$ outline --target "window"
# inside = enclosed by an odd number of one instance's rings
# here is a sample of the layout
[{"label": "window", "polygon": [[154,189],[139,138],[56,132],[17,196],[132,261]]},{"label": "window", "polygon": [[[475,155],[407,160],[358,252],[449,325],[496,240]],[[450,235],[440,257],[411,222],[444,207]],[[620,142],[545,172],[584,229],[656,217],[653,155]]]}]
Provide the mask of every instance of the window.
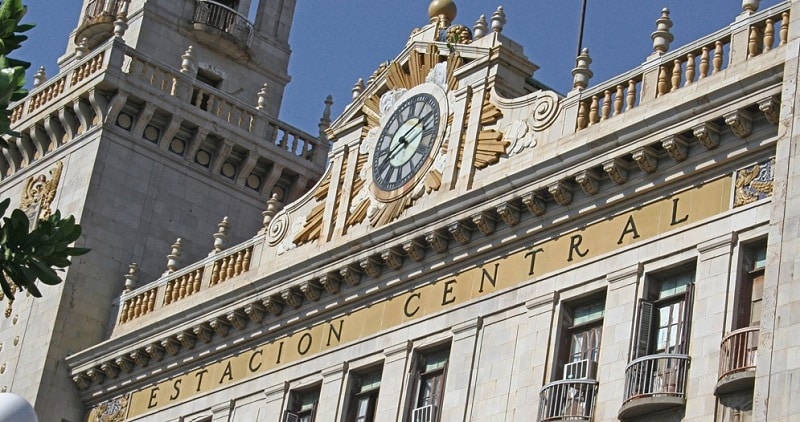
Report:
[{"label": "window", "polygon": [[764,273],[766,258],[766,239],[753,244],[743,246],[743,255],[742,270],[738,278],[737,294],[735,300],[735,306],[734,329],[759,326],[762,306]]},{"label": "window", "polygon": [[374,422],[376,417],[377,403],[381,380],[382,373],[380,369],[360,374],[352,374],[352,391],[346,421],[351,422]]},{"label": "window", "polygon": [[416,354],[411,378],[414,388],[411,395],[412,401],[411,422],[438,422],[443,397],[445,377],[450,349],[446,348],[427,352],[421,352]]},{"label": "window", "polygon": [[638,315],[637,336],[633,355],[633,359],[648,355],[665,353],[670,354],[688,354],[688,347],[694,277],[694,269],[684,269],[661,275],[655,275],[648,280],[645,298],[640,299]]},{"label": "window", "polygon": [[311,422],[315,421],[316,415],[316,410],[320,392],[319,387],[313,389],[293,392],[291,394],[288,409],[285,413],[283,422]]},{"label": "window", "polygon": [[562,311],[560,343],[557,352],[557,367],[552,379],[594,379],[596,366],[601,342],[601,335],[604,310],[604,297],[595,297],[591,299],[582,301],[573,305],[565,305]]}]

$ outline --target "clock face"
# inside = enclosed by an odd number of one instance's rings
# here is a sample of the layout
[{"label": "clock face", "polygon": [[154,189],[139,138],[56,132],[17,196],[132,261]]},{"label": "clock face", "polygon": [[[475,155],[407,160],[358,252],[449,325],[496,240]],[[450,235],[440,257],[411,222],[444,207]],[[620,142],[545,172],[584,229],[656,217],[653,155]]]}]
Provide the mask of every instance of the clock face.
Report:
[{"label": "clock face", "polygon": [[389,118],[379,136],[372,159],[372,174],[375,185],[378,189],[378,199],[391,200],[405,193],[417,181],[423,170],[427,169],[432,161],[433,152],[441,131],[441,113],[439,103],[436,97],[428,93],[418,93],[408,98],[400,104]]}]

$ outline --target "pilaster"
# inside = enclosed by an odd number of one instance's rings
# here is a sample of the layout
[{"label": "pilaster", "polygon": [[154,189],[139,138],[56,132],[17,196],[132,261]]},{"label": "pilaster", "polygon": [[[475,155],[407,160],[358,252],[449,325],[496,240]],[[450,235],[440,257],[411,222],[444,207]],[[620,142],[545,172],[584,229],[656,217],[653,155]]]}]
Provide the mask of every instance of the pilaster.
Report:
[{"label": "pilaster", "polygon": [[376,420],[382,421],[401,420],[401,412],[404,407],[401,401],[403,387],[406,385],[406,369],[411,345],[410,341],[406,341],[385,349],[384,352],[385,359],[382,374],[382,379],[395,381],[383,384],[380,393],[380,398],[377,405]]},{"label": "pilaster", "polygon": [[475,361],[478,335],[482,326],[482,317],[477,318],[455,326],[451,328],[453,336],[445,385],[445,391],[440,420],[445,421],[464,419],[474,375],[475,367]]}]

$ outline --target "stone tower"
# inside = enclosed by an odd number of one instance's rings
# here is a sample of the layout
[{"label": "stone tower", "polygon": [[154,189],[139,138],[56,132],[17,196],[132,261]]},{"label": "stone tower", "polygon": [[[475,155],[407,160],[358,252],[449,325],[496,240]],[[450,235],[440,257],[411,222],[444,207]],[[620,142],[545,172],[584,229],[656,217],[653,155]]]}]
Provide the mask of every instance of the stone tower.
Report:
[{"label": "stone tower", "polygon": [[[44,297],[36,300],[21,293],[0,319],[0,390],[14,392],[32,402],[42,421],[79,421],[85,412],[63,363],[64,357],[105,339],[117,314],[119,293],[181,269],[181,264],[203,259],[226,240],[237,243],[259,232],[266,199],[273,196],[286,203],[302,195],[322,174],[329,147],[326,141],[277,120],[284,88],[290,79],[287,70],[290,51],[288,40],[296,1],[292,0],[85,0],[80,19],[59,62],[59,73],[46,80],[40,76],[27,98],[13,105],[12,127],[21,135],[0,153],[0,192],[34,220],[57,209],[78,219],[85,231],[77,245],[93,249],[62,273],[63,284],[42,288]],[[95,377],[105,377],[121,367],[98,367]],[[146,312],[156,298],[144,300],[141,312]],[[247,17],[249,10],[256,10],[254,23]]]}]

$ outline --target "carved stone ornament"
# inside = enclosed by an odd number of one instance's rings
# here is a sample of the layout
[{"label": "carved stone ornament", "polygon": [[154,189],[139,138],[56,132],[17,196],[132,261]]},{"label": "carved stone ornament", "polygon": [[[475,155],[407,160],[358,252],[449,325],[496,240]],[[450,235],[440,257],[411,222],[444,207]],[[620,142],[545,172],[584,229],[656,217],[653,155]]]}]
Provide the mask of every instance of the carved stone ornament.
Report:
[{"label": "carved stone ornament", "polygon": [[97,368],[92,368],[87,371],[87,374],[91,380],[94,384],[102,384],[105,380],[106,376],[105,374],[101,369]]},{"label": "carved stone ornament", "polygon": [[156,343],[146,346],[145,351],[147,352],[151,359],[157,362],[163,359],[165,353],[165,349],[160,345]]},{"label": "carved stone ornament", "polygon": [[513,204],[507,202],[497,206],[496,211],[503,221],[505,223],[508,225],[513,226],[519,223],[520,217],[519,209]]},{"label": "carved stone ornament", "polygon": [[315,282],[311,281],[307,281],[300,286],[301,291],[309,301],[316,302],[321,298],[321,288]]},{"label": "carved stone ornament", "polygon": [[354,287],[360,284],[362,274],[360,270],[353,265],[349,265],[340,269],[340,274],[342,278],[349,286]]},{"label": "carved stone ornament", "polygon": [[197,339],[195,335],[187,331],[177,335],[177,340],[181,343],[181,347],[187,350],[192,350],[195,346]]},{"label": "carved stone ornament", "polygon": [[591,169],[587,169],[578,173],[575,177],[575,180],[584,192],[588,195],[594,195],[598,193],[600,188],[600,183],[599,178],[596,172]]},{"label": "carved stone ornament", "polygon": [[472,220],[475,225],[482,234],[487,235],[494,233],[496,225],[495,218],[488,212],[481,212],[472,216]]},{"label": "carved stone ornament", "polygon": [[177,339],[170,337],[161,341],[161,345],[167,353],[171,356],[175,356],[180,352],[181,344]]},{"label": "carved stone ornament", "polygon": [[278,316],[282,313],[283,307],[283,303],[277,298],[269,296],[263,299],[262,303],[265,309],[273,316]]},{"label": "carved stone ornament", "polygon": [[688,156],[688,148],[686,140],[682,137],[678,135],[673,135],[662,140],[662,146],[667,152],[671,158],[677,162],[684,161]]},{"label": "carved stone ornament", "polygon": [[208,325],[202,324],[192,328],[192,332],[196,337],[196,338],[204,343],[210,343],[213,337],[214,332]]},{"label": "carved stone ornament", "polygon": [[134,362],[129,358],[125,356],[120,356],[115,359],[115,363],[124,373],[129,373],[133,370],[134,366]]},{"label": "carved stone ornament", "polygon": [[24,211],[28,216],[33,226],[36,221],[48,218],[51,213],[51,205],[56,195],[63,167],[63,163],[59,160],[50,171],[50,180],[44,174],[29,177],[25,184],[20,202],[20,209]]},{"label": "carved stone ornament", "polygon": [[779,114],[780,106],[779,102],[777,98],[773,96],[762,100],[758,101],[759,110],[763,112],[768,122],[773,124],[777,124],[779,120]]},{"label": "carved stone ornament", "polygon": [[79,390],[84,390],[88,389],[91,384],[91,379],[85,373],[81,373],[76,375],[73,377],[73,382],[75,383]]},{"label": "carved stone ornament", "polygon": [[113,362],[106,362],[101,365],[101,369],[105,374],[105,376],[111,379],[115,379],[119,376],[120,368]]},{"label": "carved stone ornament", "polygon": [[289,228],[289,219],[288,215],[285,211],[281,211],[278,215],[271,219],[267,232],[268,244],[271,246],[275,246],[282,242],[284,238],[285,238]]},{"label": "carved stone ornament", "polygon": [[397,270],[401,268],[403,261],[403,257],[402,253],[394,249],[387,249],[381,253],[381,257],[388,268],[392,270]]},{"label": "carved stone ornament", "polygon": [[319,277],[319,283],[324,287],[327,292],[331,294],[335,294],[339,293],[340,289],[341,280],[337,273],[327,273]]},{"label": "carved stone ornament", "polygon": [[627,181],[628,177],[628,173],[625,162],[620,159],[617,158],[610,160],[603,163],[603,168],[604,172],[608,175],[609,179],[619,185],[623,184]]},{"label": "carved stone ornament", "polygon": [[371,257],[368,257],[359,261],[359,266],[363,269],[364,273],[373,278],[378,278],[381,274],[381,263],[377,260]]},{"label": "carved stone ornament", "polygon": [[245,314],[255,323],[259,323],[263,321],[264,317],[265,309],[261,304],[257,303],[252,303],[248,305],[244,308]]},{"label": "carved stone ornament", "polygon": [[91,411],[88,418],[88,422],[120,422],[124,421],[128,410],[128,406],[129,402],[127,395],[113,399],[100,404]]},{"label": "carved stone ornament", "polygon": [[734,207],[745,205],[770,196],[772,195],[773,189],[775,157],[769,160],[755,164],[753,166],[737,171],[735,181],[735,192]]},{"label": "carved stone ornament", "polygon": [[527,123],[523,120],[518,120],[511,123],[504,131],[505,139],[511,142],[508,148],[508,153],[509,157],[513,156],[520,153],[526,149],[535,147],[537,143],[533,136],[532,130],[530,131]]},{"label": "carved stone ornament", "polygon": [[542,216],[546,211],[546,201],[540,194],[536,192],[532,192],[522,197],[522,202],[531,213],[537,216]]},{"label": "carved stone ornament", "polygon": [[462,223],[457,221],[449,224],[447,228],[450,233],[457,242],[462,245],[465,245],[469,243],[471,239],[471,231],[469,227]]},{"label": "carved stone ornament", "polygon": [[137,350],[130,353],[130,357],[138,366],[142,367],[146,367],[149,363],[150,358],[148,354],[143,350]]},{"label": "carved stone ornament", "polygon": [[302,296],[292,289],[290,288],[281,292],[281,298],[283,302],[295,309],[299,308],[302,303]]},{"label": "carved stone ornament", "polygon": [[409,257],[413,260],[418,262],[423,260],[425,255],[425,248],[424,244],[416,240],[412,240],[407,242],[402,245],[403,249]]},{"label": "carved stone ornament", "polygon": [[693,127],[693,134],[700,144],[704,146],[705,148],[710,150],[716,148],[719,144],[719,127],[713,123],[707,122]]},{"label": "carved stone ornament", "polygon": [[743,110],[737,110],[732,112],[731,112],[724,115],[725,122],[738,137],[743,138],[747,137],[752,132],[752,118],[748,112]]},{"label": "carved stone ornament", "polygon": [[573,198],[573,194],[572,190],[566,183],[559,181],[548,186],[548,191],[552,196],[556,203],[563,206],[567,206],[571,203]]},{"label": "carved stone ornament", "polygon": [[221,317],[213,319],[209,321],[209,325],[214,331],[218,336],[223,337],[227,336],[229,332],[231,324],[226,320]]},{"label": "carved stone ornament", "polygon": [[653,148],[648,146],[646,146],[636,150],[632,152],[632,156],[634,160],[642,171],[649,174],[655,172],[658,166],[658,161],[657,154]]},{"label": "carved stone ornament", "polygon": [[437,231],[426,233],[425,238],[431,249],[438,253],[443,253],[447,251],[448,247],[448,241],[446,236],[442,234]]},{"label": "carved stone ornament", "polygon": [[241,330],[245,328],[247,324],[248,318],[242,311],[235,310],[227,313],[226,316],[227,321],[237,330]]}]

